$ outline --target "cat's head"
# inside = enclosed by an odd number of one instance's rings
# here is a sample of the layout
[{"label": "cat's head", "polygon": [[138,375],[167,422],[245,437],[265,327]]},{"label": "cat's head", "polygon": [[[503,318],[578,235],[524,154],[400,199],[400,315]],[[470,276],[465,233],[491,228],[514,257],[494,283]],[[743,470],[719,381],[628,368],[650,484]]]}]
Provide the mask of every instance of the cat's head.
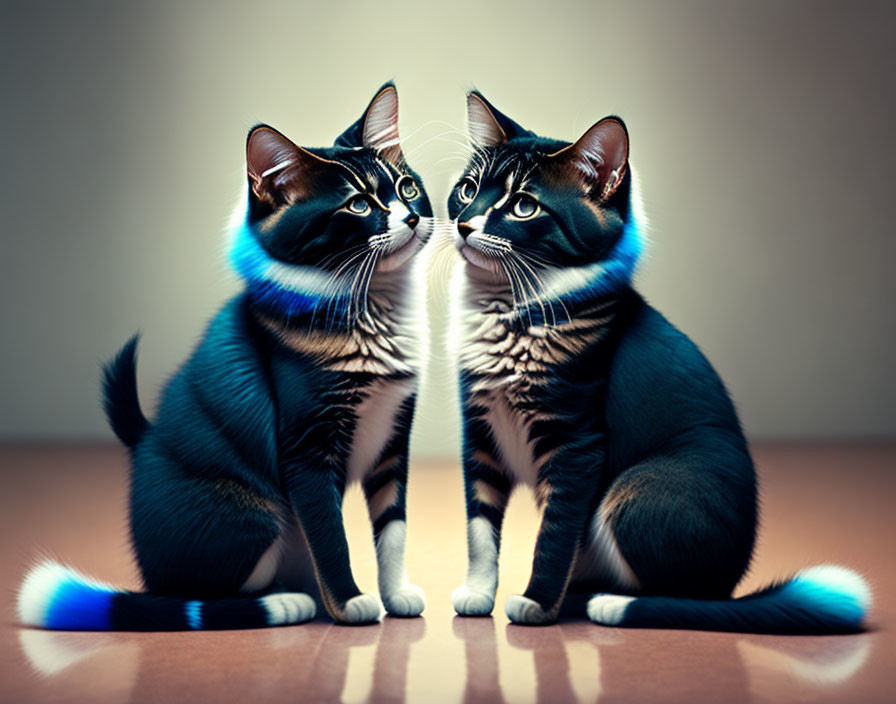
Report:
[{"label": "cat's head", "polygon": [[539,137],[496,110],[478,91],[467,96],[469,132],[474,151],[466,169],[450,193],[447,209],[455,227],[454,240],[472,275],[508,283],[519,305],[539,305],[549,301],[576,301],[603,295],[627,285],[643,245],[643,234],[638,223],[636,199],[632,198],[632,175],[629,163],[629,136],[622,120],[610,116],[594,124],[574,143]]},{"label": "cat's head", "polygon": [[289,315],[312,312],[325,306],[330,309],[365,296],[372,277],[404,269],[433,232],[432,210],[421,181],[406,163],[399,141],[397,90],[388,82],[377,93],[361,117],[326,148],[302,148],[268,125],[258,125],[249,132],[246,148],[248,203],[234,229],[230,258],[256,301]]}]

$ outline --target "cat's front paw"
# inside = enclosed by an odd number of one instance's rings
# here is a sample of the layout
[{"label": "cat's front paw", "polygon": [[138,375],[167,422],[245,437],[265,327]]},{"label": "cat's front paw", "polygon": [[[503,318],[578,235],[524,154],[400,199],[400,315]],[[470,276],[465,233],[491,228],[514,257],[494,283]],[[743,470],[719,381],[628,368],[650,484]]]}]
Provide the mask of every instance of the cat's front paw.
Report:
[{"label": "cat's front paw", "polygon": [[537,602],[522,595],[511,595],[505,603],[505,611],[508,618],[515,624],[528,625],[542,625],[550,623],[556,620],[556,616],[544,611]]},{"label": "cat's front paw", "polygon": [[338,619],[341,623],[356,625],[375,622],[379,619],[381,610],[379,599],[371,594],[362,594],[349,599],[346,603],[343,610],[342,618]]},{"label": "cat's front paw", "polygon": [[486,593],[472,590],[465,584],[452,592],[452,602],[456,613],[462,616],[485,616],[490,614],[494,606],[494,596]]},{"label": "cat's front paw", "polygon": [[422,589],[416,585],[408,584],[391,594],[387,595],[382,595],[383,603],[388,614],[392,616],[403,617],[415,617],[420,615],[424,609],[426,604],[425,595]]}]

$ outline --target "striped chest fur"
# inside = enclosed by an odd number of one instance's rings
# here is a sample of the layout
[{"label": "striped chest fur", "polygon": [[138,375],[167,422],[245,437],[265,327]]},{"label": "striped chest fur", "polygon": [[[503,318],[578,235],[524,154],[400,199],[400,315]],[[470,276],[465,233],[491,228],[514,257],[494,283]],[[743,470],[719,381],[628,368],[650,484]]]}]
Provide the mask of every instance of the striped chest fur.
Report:
[{"label": "striped chest fur", "polygon": [[460,328],[455,330],[460,370],[468,380],[464,402],[472,416],[483,419],[488,425],[503,464],[517,481],[533,486],[538,484],[540,471],[558,448],[549,436],[558,416],[548,399],[551,384],[563,365],[606,336],[612,316],[612,304],[597,305],[570,320],[552,325],[522,324],[514,310],[511,292],[504,286],[465,282],[457,311]]},{"label": "striped chest fur", "polygon": [[286,348],[309,359],[322,370],[333,373],[337,383],[322,392],[326,418],[325,426],[326,461],[345,474],[347,482],[359,481],[379,463],[388,460],[384,455],[395,435],[410,423],[409,404],[417,390],[424,331],[422,315],[408,302],[410,288],[388,280],[369,293],[367,310],[359,316],[350,329],[325,330],[290,327],[277,320],[262,317],[262,322]]}]

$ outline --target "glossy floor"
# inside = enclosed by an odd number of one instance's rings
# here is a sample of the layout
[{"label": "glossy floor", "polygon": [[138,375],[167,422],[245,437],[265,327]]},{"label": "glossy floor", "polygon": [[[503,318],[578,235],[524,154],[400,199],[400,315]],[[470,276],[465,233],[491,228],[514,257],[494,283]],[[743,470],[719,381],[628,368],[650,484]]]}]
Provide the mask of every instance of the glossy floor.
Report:
[{"label": "glossy floor", "polygon": [[[142,634],[54,633],[17,627],[12,596],[24,566],[39,550],[57,556],[104,580],[136,587],[125,531],[126,456],[116,447],[0,448],[0,590],[10,605],[0,626],[0,702],[158,702],[181,701],[250,702],[660,702],[894,702],[896,570],[893,559],[896,446],[870,446],[772,446],[755,448],[763,489],[763,524],[754,566],[738,592],[747,591],[801,567],[829,560],[850,565],[869,576],[876,600],[869,633],[838,637],[783,637],[667,631],[627,631],[574,622],[543,628],[512,627],[503,615],[503,600],[526,584],[537,519],[530,494],[515,494],[508,512],[498,604],[493,619],[455,618],[448,595],[463,577],[465,555],[460,472],[454,466],[417,464],[413,469],[410,497],[409,563],[412,578],[426,590],[429,604],[422,618],[351,628],[320,621],[297,627],[253,631]],[[374,590],[376,582],[370,534],[360,493],[355,488],[346,499],[346,517],[356,578],[362,589]]]}]

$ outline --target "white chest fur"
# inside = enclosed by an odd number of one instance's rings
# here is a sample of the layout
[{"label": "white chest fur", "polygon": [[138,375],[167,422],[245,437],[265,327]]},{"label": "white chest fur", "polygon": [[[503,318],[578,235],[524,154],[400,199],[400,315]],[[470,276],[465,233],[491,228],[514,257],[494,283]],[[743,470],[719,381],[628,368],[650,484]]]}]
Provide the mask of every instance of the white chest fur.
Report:
[{"label": "white chest fur", "polygon": [[354,409],[355,423],[346,467],[348,482],[360,481],[374,466],[388,443],[399,429],[397,425],[402,405],[415,390],[417,381],[412,378],[397,379],[379,379],[370,383],[365,396]]},{"label": "white chest fur", "polygon": [[284,327],[275,320],[263,319],[263,323],[274,332],[283,344],[298,353],[311,358],[322,368],[358,379],[357,399],[345,418],[345,426],[339,430],[350,437],[345,468],[348,481],[361,480],[373,467],[396,432],[403,430],[397,427],[402,405],[417,390],[421,360],[425,359],[427,331],[422,303],[424,299],[419,293],[420,280],[414,268],[409,276],[404,272],[394,272],[375,277],[368,296],[367,309],[357,320],[350,330],[297,329]]},{"label": "white chest fur", "polygon": [[554,418],[554,412],[540,401],[553,369],[572,358],[604,335],[608,318],[590,316],[550,325],[519,326],[513,322],[513,297],[506,284],[485,283],[458,276],[453,283],[453,319],[452,342],[459,369],[469,373],[472,381],[463,402],[471,412],[478,412],[489,425],[502,461],[518,482],[537,485],[539,471],[550,458],[550,453],[535,457],[532,427],[536,421]]}]

